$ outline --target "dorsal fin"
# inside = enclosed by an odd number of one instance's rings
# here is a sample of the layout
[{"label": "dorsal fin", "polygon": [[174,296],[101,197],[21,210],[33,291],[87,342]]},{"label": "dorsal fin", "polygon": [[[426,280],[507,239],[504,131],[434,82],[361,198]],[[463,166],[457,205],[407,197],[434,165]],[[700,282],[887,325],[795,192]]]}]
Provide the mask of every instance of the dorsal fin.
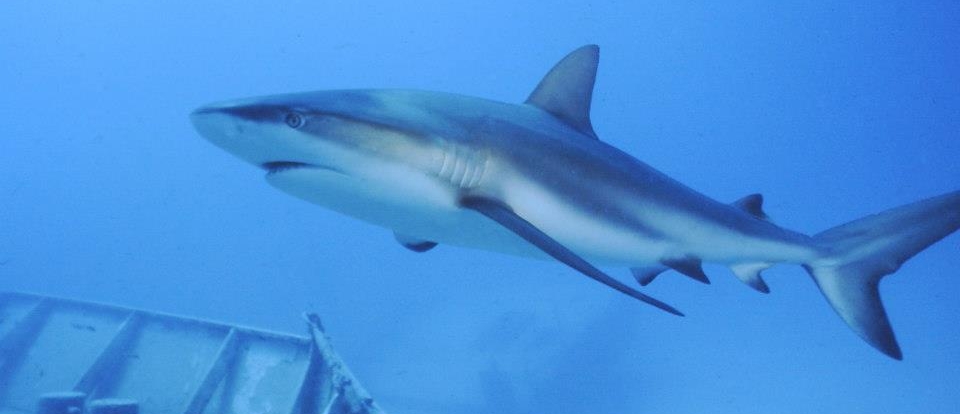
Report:
[{"label": "dorsal fin", "polygon": [[762,208],[763,200],[763,196],[760,194],[751,194],[740,199],[731,204],[732,205],[745,212],[761,220],[769,220],[769,218]]},{"label": "dorsal fin", "polygon": [[570,53],[554,66],[541,81],[525,102],[552,114],[580,132],[596,139],[589,115],[599,56],[599,47],[595,45],[586,45]]}]

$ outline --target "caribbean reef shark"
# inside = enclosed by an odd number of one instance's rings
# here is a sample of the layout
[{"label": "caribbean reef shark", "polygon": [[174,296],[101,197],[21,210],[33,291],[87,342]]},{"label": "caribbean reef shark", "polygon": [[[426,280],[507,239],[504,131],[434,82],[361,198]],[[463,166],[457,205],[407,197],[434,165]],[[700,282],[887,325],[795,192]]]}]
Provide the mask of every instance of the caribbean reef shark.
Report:
[{"label": "caribbean reef shark", "polygon": [[597,45],[578,48],[556,64],[521,105],[452,94],[410,90],[345,90],[289,94],[232,101],[205,106],[191,113],[191,121],[203,138],[264,170],[269,184],[294,196],[394,231],[397,240],[411,250],[423,252],[443,243],[540,258],[553,258],[620,292],[679,316],[680,311],[609,276],[594,265],[630,267],[635,278],[644,285],[669,268],[706,283],[702,262],[726,263],[739,279],[758,291],[769,292],[760,272],[778,263],[800,264],[807,270],[836,312],[858,335],[890,358],[903,358],[880,299],[877,286],[882,277],[897,270],[903,262],[960,227],[960,190],[876,214],[810,236],[776,226],[763,211],[761,195],[753,194],[730,204],[710,199],[597,138],[589,116],[599,54]]}]

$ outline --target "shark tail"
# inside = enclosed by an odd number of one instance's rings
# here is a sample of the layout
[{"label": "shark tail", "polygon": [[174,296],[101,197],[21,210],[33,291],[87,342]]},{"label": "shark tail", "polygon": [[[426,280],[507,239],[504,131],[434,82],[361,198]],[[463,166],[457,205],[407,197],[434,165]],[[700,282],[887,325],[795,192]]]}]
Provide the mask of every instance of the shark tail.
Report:
[{"label": "shark tail", "polygon": [[824,249],[824,254],[818,259],[804,265],[834,310],[860,337],[885,354],[897,360],[902,359],[902,354],[879,296],[878,285],[881,278],[898,270],[903,263],[924,249],[960,228],[960,190],[920,201],[859,219],[827,230],[814,236],[814,241]]}]

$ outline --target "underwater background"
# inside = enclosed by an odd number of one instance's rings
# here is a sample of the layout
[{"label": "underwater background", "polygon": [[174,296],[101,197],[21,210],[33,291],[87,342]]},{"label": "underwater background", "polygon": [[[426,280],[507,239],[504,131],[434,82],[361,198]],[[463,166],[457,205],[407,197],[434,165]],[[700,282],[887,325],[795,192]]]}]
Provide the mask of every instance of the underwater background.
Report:
[{"label": "underwater background", "polygon": [[[188,122],[188,113],[204,103],[232,98],[321,89],[404,87],[452,92],[520,103],[555,62],[581,44],[599,43],[602,53],[591,118],[600,138],[713,198],[731,201],[755,191],[766,195],[766,210],[779,225],[810,234],[874,212],[960,188],[960,2],[934,2],[440,1],[165,1],[5,1],[0,13],[0,289],[112,303],[305,335],[301,312],[319,312],[338,352],[382,407],[390,413],[569,413],[592,412],[671,413],[957,413],[960,400],[960,237],[955,234],[924,251],[880,285],[884,300],[906,360],[891,360],[862,341],[835,315],[804,271],[796,266],[779,266],[764,273],[773,293],[762,295],[741,284],[725,267],[707,266],[710,287],[670,272],[642,290],[683,310],[687,318],[672,317],[600,285],[561,264],[445,246],[417,255],[398,245],[390,232],[291,198],[265,184],[262,173],[201,139]],[[605,269],[631,283],[627,269]]]}]

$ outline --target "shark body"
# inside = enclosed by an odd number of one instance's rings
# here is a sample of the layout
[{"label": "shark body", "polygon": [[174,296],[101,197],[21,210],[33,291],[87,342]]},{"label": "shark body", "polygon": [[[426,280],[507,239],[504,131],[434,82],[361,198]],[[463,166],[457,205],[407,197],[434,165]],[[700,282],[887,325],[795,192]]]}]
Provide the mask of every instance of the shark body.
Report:
[{"label": "shark body", "polygon": [[198,131],[214,144],[266,170],[266,180],[280,190],[319,205],[392,230],[403,245],[415,251],[426,251],[439,244],[458,245],[531,257],[555,259],[608,286],[673,314],[681,312],[628,286],[598,269],[594,265],[628,266],[642,286],[669,268],[703,282],[709,282],[701,267],[702,261],[728,264],[736,276],[758,291],[769,292],[759,272],[778,263],[803,264],[841,318],[871,345],[893,358],[903,358],[879,298],[877,283],[913,255],[960,228],[960,192],[954,192],[877,214],[810,236],[783,228],[767,220],[760,195],[751,195],[732,203],[719,202],[695,191],[597,138],[588,116],[598,60],[598,47],[591,45],[572,51],[547,74],[524,104],[511,104],[453,94],[406,90],[344,90],[281,95],[217,103],[197,109],[190,117]]}]

